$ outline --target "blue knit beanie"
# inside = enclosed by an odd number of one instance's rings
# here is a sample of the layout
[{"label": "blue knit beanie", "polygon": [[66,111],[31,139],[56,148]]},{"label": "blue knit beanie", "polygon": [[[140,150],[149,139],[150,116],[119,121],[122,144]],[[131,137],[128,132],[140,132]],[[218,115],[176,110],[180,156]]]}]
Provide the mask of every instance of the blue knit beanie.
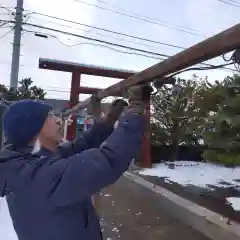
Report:
[{"label": "blue knit beanie", "polygon": [[47,118],[48,114],[51,109],[49,105],[42,101],[38,100],[22,100],[11,105],[5,112],[3,116],[3,130],[8,142],[16,147],[22,147],[26,146],[33,140],[35,136],[37,136],[44,124]]}]

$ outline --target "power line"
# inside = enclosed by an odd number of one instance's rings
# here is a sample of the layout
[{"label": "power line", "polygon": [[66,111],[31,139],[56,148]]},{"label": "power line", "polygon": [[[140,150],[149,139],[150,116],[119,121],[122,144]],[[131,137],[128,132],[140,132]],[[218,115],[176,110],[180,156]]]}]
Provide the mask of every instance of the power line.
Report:
[{"label": "power line", "polygon": [[10,30],[5,33],[5,34],[0,37],[0,40],[4,38],[6,36],[11,32],[13,31],[13,28],[10,29]]},{"label": "power line", "polygon": [[[154,47],[154,45],[152,45],[140,42],[130,40],[126,39],[113,35],[107,35],[100,33],[96,32],[92,32],[89,30],[79,28],[71,26],[65,24],[59,23],[52,21],[46,21],[47,23],[51,23],[56,25],[59,26],[65,27],[78,30],[84,32],[96,35],[103,37],[114,38],[120,41],[129,42],[127,43],[132,43],[143,46],[148,47]],[[186,49],[183,47],[177,46],[173,46],[180,49]],[[166,45],[170,45],[168,44],[163,44]]]},{"label": "power line", "polygon": [[[38,25],[29,23],[24,23],[24,25],[26,25],[38,28],[56,32],[59,33],[72,36],[77,37],[88,40],[100,43],[122,48],[130,50],[144,53],[157,56],[166,58],[170,57],[170,55],[153,52],[142,49],[135,48],[119,44],[102,40],[94,38],[86,37],[88,36],[79,35],[77,34],[51,28]],[[210,64],[204,63],[199,63],[207,67],[213,67],[214,69],[219,68],[226,69],[224,70],[236,71],[235,69],[227,68],[228,67],[223,67],[225,65],[219,65],[220,66]],[[227,65],[229,65],[228,63]]]},{"label": "power line", "polygon": [[[15,12],[13,10],[15,9],[13,7],[9,7],[0,5],[0,9],[4,9],[4,10],[8,11],[9,14],[13,14]],[[11,11],[11,9],[12,9],[12,10]]]},{"label": "power line", "polygon": [[167,24],[155,21],[145,18],[137,16],[136,14],[134,15],[122,12],[123,11],[114,10],[104,7],[94,4],[79,0],[74,0],[77,2],[90,6],[103,10],[110,12],[111,12],[124,16],[131,18],[137,19],[142,21],[157,25],[169,28],[170,29],[176,30],[182,32],[187,33],[191,35],[199,36],[203,36],[202,34],[196,33],[193,32],[188,30],[177,27],[167,25]]},{"label": "power line", "polygon": [[9,13],[0,13],[1,17],[2,16],[8,15],[9,17]]},{"label": "power line", "polygon": [[110,4],[109,2],[101,0],[96,0],[97,2],[110,6],[110,7],[118,9],[118,10],[126,12],[131,14],[142,18],[152,20],[150,21],[158,22],[172,26],[179,28],[181,28],[196,32],[201,33],[200,31],[195,29],[184,26],[179,25],[171,23],[171,22],[161,20],[157,19],[147,16],[142,15],[138,13],[130,11],[124,8],[122,8],[116,5]]},{"label": "power line", "polygon": [[168,55],[164,54],[157,53],[149,51],[142,49],[135,48],[119,44],[111,42],[98,39],[72,33],[60,30],[59,30],[52,28],[41,26],[36,24],[28,23],[24,23],[24,25],[30,26],[55,32],[67,35],[77,37],[88,40],[104,44],[110,45],[116,47],[124,48],[130,50],[144,53],[154,55],[161,57],[168,57]]},{"label": "power line", "polygon": [[[148,55],[138,53],[134,52],[122,51],[114,48],[107,45],[100,44],[91,42],[79,42],[75,44],[71,45],[66,44],[61,41],[58,37],[50,34],[44,34],[44,35],[52,37],[53,38],[57,40],[62,44],[65,46],[69,47],[73,47],[81,45],[90,45],[100,47],[107,48],[113,51],[124,54],[140,56],[148,58],[150,58],[158,60],[164,60],[165,58],[156,57]],[[39,34],[37,33],[33,31],[23,30],[30,33],[34,33],[37,34]],[[40,35],[43,35],[41,32]]]},{"label": "power line", "polygon": [[[45,91],[50,92],[66,93],[70,93],[70,90],[67,90],[65,87],[65,91],[63,88],[62,90],[56,89],[50,89],[39,87]],[[3,84],[5,87],[10,88],[10,86],[9,85],[5,85]],[[51,87],[50,85],[49,87]]]},{"label": "power line", "polygon": [[163,45],[175,48],[182,49],[186,49],[185,47],[171,44],[166,43],[153,40],[145,38],[134,36],[132,35],[119,32],[107,29],[98,27],[91,25],[80,23],[78,22],[65,19],[54,16],[49,15],[37,12],[32,12],[34,11],[25,10],[30,13],[33,14],[49,18],[74,24],[79,25],[90,28],[106,32],[110,33],[127,37],[134,39],[135,39],[152,43],[157,44]]},{"label": "power line", "polygon": [[[59,33],[72,36],[77,37],[88,40],[113,46],[123,48],[134,51],[146,53],[152,55],[156,55],[162,58],[162,57],[166,58],[170,57],[169,55],[152,52],[141,49],[129,47],[127,46],[114,43],[97,39],[84,36],[56,29],[42,26],[35,24],[28,23],[24,23],[24,25],[25,25],[38,28],[56,32]],[[223,65],[216,66],[216,65],[209,64],[205,63],[201,63],[201,65],[214,68],[214,69],[219,68],[226,69],[224,70],[237,71],[234,69],[228,68]],[[5,21],[3,22],[14,23],[14,21]],[[24,30],[27,31],[29,30]],[[55,37],[57,36],[52,36]],[[148,56],[151,57],[153,56]],[[88,42],[87,44],[89,44]],[[104,44],[103,46],[105,46]],[[114,50],[116,50],[115,48]],[[135,54],[134,52],[133,54]]]},{"label": "power line", "polygon": [[234,1],[219,0],[218,0],[216,0],[222,3],[224,3],[231,6],[235,7],[240,8],[240,4],[238,2]]},{"label": "power line", "polygon": [[[56,32],[59,33],[72,36],[77,37],[88,40],[102,43],[114,46],[131,50],[141,52],[148,53],[146,54],[158,55],[158,56],[167,58],[171,56],[170,55],[155,53],[157,52],[152,52],[141,49],[129,47],[129,46],[122,45],[110,42],[97,39],[84,36],[56,29],[42,26],[35,24],[28,23],[24,23],[24,25],[26,25],[38,28]],[[225,65],[215,65],[204,63],[199,63],[207,67],[213,67],[214,69],[219,68],[232,71],[237,71],[236,69],[232,69],[227,67],[222,67]],[[14,23],[14,21],[12,21],[0,20],[1,21],[9,23]],[[228,63],[227,65],[229,65]]]}]

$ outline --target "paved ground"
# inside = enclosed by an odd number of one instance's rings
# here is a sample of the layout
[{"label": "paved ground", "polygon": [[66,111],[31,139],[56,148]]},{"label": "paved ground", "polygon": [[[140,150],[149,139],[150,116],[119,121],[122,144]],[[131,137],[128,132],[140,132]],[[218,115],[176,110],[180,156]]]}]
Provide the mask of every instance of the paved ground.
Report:
[{"label": "paved ground", "polygon": [[101,222],[105,239],[112,240],[118,239],[131,240],[137,239],[138,240],[174,240],[178,239],[191,240],[210,240],[195,230],[185,225],[175,218],[169,216],[166,209],[162,209],[159,203],[157,194],[139,185],[124,177],[115,184],[104,190],[101,194],[100,200],[98,204],[99,214],[101,217]]},{"label": "paved ground", "polygon": [[[216,212],[228,219],[230,224],[232,219],[240,224],[240,211],[234,211],[232,207],[226,202],[226,197],[240,197],[240,188],[236,189],[232,187],[224,188],[219,188],[210,185],[215,191],[209,191],[205,189],[194,186],[188,186],[183,187],[183,186],[173,182],[169,183],[166,183],[163,178],[149,176],[137,175],[149,181],[155,185],[157,185],[167,189],[184,198],[189,200],[214,212]],[[240,184],[240,179],[239,182]]]}]

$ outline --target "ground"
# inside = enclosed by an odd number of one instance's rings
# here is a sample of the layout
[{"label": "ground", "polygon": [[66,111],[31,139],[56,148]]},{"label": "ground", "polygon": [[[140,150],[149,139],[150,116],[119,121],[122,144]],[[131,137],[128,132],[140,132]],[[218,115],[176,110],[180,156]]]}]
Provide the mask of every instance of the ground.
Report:
[{"label": "ground", "polygon": [[[169,164],[170,166],[166,165],[166,162],[164,163],[154,165],[152,169],[146,169],[139,172],[140,176],[156,185],[161,186],[177,194],[184,198],[194,202],[202,206],[220,214],[229,219],[230,225],[232,220],[240,222],[240,182],[240,167],[234,168],[226,168],[226,167],[209,163],[199,163],[188,161],[177,161]],[[234,207],[227,201],[229,197],[234,198],[236,202]]]},{"label": "ground", "polygon": [[168,215],[167,209],[160,208],[158,196],[155,193],[139,185],[124,177],[122,177],[118,182],[102,191],[100,199],[100,204],[98,204],[99,213],[105,239],[110,240],[120,239],[129,240],[137,239],[140,240],[174,240],[178,239],[191,240],[210,240],[190,227],[187,226],[178,220]]},{"label": "ground", "polygon": [[[136,183],[123,176],[117,183],[105,189],[101,192],[100,201],[97,207],[104,236],[108,240],[115,240],[119,239],[130,240],[134,239],[143,240],[174,240],[178,239],[191,240],[209,240],[207,237],[175,218],[176,213],[167,208],[168,204],[162,205],[158,194]],[[239,211],[234,211],[232,207],[226,203],[226,197],[240,197],[239,187],[239,173],[240,169],[224,169],[220,170],[218,166],[213,168],[217,171],[208,173],[208,168],[204,165],[189,162],[182,165],[177,162],[175,167],[162,165],[152,169],[144,170],[138,172],[131,170],[137,175],[142,172],[140,176],[150,181],[154,185],[160,185],[185,198],[216,212],[220,213],[224,216],[236,221],[240,220]],[[5,235],[0,239],[13,240],[17,239],[13,230],[5,200],[2,200],[0,208],[0,233]],[[225,179],[225,182],[219,181],[219,179]],[[142,173],[153,175],[150,176]],[[230,220],[227,224],[231,224]]]}]

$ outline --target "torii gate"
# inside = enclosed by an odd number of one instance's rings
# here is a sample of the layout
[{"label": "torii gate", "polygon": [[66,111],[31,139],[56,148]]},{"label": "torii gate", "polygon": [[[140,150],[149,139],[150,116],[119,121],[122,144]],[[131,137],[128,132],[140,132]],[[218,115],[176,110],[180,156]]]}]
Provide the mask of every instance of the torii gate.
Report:
[{"label": "torii gate", "polygon": [[[71,73],[72,75],[70,94],[69,107],[71,108],[75,106],[75,105],[79,103],[79,94],[94,94],[103,89],[85,87],[81,86],[81,75],[83,74],[88,75],[105,77],[121,79],[126,79],[135,74],[136,72],[124,70],[117,69],[107,68],[91,65],[80,64],[69,62],[60,61],[47,59],[41,59],[40,57],[39,64],[39,68],[42,69],[58,71],[67,72]],[[151,154],[150,131],[150,101],[146,117],[149,119],[149,124],[146,133],[144,134],[140,156],[140,163],[141,167],[152,167]],[[73,117],[73,123],[68,127],[67,134],[67,140],[73,140],[76,135],[76,117]],[[121,93],[117,94],[113,94],[120,96]],[[100,111],[100,109],[97,110]]]}]

